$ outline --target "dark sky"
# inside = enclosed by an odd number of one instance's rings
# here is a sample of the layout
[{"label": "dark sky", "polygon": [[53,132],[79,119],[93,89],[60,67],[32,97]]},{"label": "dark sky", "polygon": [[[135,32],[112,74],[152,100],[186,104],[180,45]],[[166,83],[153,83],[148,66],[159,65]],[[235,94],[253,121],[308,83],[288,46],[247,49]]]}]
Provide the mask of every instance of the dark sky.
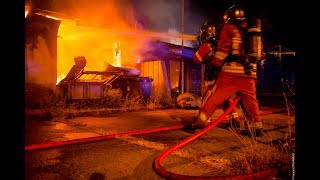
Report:
[{"label": "dark sky", "polygon": [[[261,18],[262,20],[263,35],[265,40],[270,46],[278,44],[283,45],[293,50],[297,48],[298,44],[297,39],[298,34],[295,34],[300,27],[304,25],[303,24],[298,17],[305,12],[301,12],[302,8],[297,11],[297,6],[296,2],[291,1],[287,0],[237,0],[239,1],[231,0],[201,0],[198,4],[198,8],[201,9],[213,17],[219,18],[224,11],[233,4],[238,3],[243,6],[246,11],[247,16],[255,16]],[[298,5],[303,7],[303,4]],[[217,12],[214,11],[217,10]]]},{"label": "dark sky", "polygon": [[296,10],[296,5],[291,1],[281,0],[239,0],[235,2],[235,0],[202,0],[198,3],[197,7],[209,15],[209,17],[213,17],[215,19],[221,19],[221,17],[227,8],[236,3],[240,4],[245,10],[245,12],[248,18],[253,17],[258,17],[262,19],[263,36],[266,43],[268,45],[271,47],[278,44],[283,45],[293,50],[298,45],[295,38],[298,34],[295,34],[297,29],[298,23],[296,18],[301,12]]}]

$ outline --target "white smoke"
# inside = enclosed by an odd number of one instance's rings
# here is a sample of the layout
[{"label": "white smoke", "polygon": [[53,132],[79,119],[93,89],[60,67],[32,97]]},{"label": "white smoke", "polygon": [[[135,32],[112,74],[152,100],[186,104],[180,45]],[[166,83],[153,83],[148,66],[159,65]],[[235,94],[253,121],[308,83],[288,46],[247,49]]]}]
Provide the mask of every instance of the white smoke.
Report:
[{"label": "white smoke", "polygon": [[[144,0],[131,0],[138,14],[140,14],[144,17],[147,17],[148,24],[147,28],[154,31],[158,31],[176,34],[181,33],[192,35],[197,35],[198,29],[202,24],[208,20],[208,19],[201,10],[196,8],[196,2],[193,0],[176,0],[160,0],[156,1]],[[169,42],[174,44],[181,45],[182,43],[182,39],[168,39],[162,41]],[[184,46],[193,46],[194,42],[184,40]],[[184,8],[183,13],[182,10],[183,6]]]}]

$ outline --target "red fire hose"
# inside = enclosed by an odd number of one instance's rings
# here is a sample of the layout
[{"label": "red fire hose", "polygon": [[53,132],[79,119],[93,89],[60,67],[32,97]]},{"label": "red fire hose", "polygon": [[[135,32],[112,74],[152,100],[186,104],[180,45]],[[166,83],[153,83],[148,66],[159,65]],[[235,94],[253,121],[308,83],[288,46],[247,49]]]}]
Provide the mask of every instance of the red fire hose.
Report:
[{"label": "red fire hose", "polygon": [[157,128],[141,130],[137,131],[131,131],[123,133],[106,135],[93,137],[84,138],[71,140],[65,141],[55,142],[51,142],[40,144],[26,145],[25,147],[25,151],[38,150],[43,149],[54,148],[68,145],[86,143],[91,142],[104,140],[109,139],[113,139],[118,137],[127,136],[138,135],[152,133],[164,131],[167,131],[181,129],[185,126],[182,125],[176,125],[178,126],[173,126]]},{"label": "red fire hose", "polygon": [[223,114],[217,119],[211,122],[202,130],[193,135],[186,139],[172,146],[166,150],[164,151],[154,160],[153,165],[154,169],[158,175],[159,175],[163,178],[168,179],[181,179],[185,180],[192,179],[249,179],[262,177],[268,179],[275,176],[276,175],[278,171],[276,170],[270,170],[254,173],[242,175],[232,176],[209,177],[188,176],[186,175],[175,174],[165,170],[161,165],[161,163],[164,159],[167,156],[171,153],[177,150],[190,143],[210,130],[220,123],[231,111],[239,101],[239,97],[236,97],[233,102],[227,110],[225,110]]}]

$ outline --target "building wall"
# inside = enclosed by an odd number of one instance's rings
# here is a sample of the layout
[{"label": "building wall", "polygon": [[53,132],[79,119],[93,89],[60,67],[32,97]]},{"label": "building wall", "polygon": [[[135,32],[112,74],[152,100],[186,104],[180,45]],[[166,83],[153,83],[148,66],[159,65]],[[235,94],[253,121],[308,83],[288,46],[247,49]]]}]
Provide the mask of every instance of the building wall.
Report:
[{"label": "building wall", "polygon": [[165,63],[165,61],[160,60],[156,60],[154,61],[142,62],[140,65],[141,74],[140,76],[146,77],[150,77],[153,79],[152,84],[152,95],[153,97],[157,95],[163,94],[163,93],[168,95],[169,97],[171,93],[171,84],[170,86],[167,70]]},{"label": "building wall", "polygon": [[56,20],[47,18],[43,16],[37,15],[32,15],[27,17],[25,21],[25,71],[25,82],[28,83],[38,84],[43,86],[54,90],[56,86],[57,74],[57,34],[60,23],[61,22]]},{"label": "building wall", "polygon": [[[151,77],[153,79],[152,86],[152,94],[154,95],[164,93],[172,97],[176,97],[181,93],[179,90],[179,83],[182,83],[179,81],[180,71],[180,61],[176,59],[169,59],[165,60],[159,60],[144,62],[140,64],[141,76],[147,77]],[[203,77],[202,67],[201,64],[196,64],[192,62],[187,62],[189,63],[184,63],[185,72],[184,73],[184,93],[187,92],[195,94],[193,95],[201,96],[202,91]]]}]

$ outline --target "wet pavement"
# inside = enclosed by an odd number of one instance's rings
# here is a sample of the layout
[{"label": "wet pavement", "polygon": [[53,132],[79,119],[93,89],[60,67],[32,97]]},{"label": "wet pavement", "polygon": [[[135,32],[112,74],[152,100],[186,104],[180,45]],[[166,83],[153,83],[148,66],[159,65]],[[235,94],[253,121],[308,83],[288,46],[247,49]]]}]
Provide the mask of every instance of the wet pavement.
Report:
[{"label": "wet pavement", "polygon": [[[29,151],[25,151],[25,179],[31,180],[42,179],[163,179],[155,171],[152,166],[154,160],[160,153],[175,144],[189,137],[200,130],[193,131],[189,129],[177,129],[179,130],[166,131],[141,135],[119,137],[99,141],[67,145],[60,147]],[[282,150],[269,146],[275,143],[285,144],[285,139],[294,139],[295,131],[294,127],[295,123],[294,114],[288,114],[283,105],[277,106],[261,106],[262,115],[265,131],[265,137],[259,137],[255,140],[246,136],[239,135],[226,128],[223,121],[215,127],[191,143],[167,156],[162,164],[165,169],[173,173],[192,176],[214,176],[235,175],[245,171],[238,168],[235,164],[248,146],[256,153],[256,148],[270,149],[278,154],[287,153]],[[76,117],[69,119],[57,119],[46,120],[26,119],[25,124],[25,146],[52,142],[64,142],[72,140],[115,134],[126,132],[180,125],[187,121],[191,121],[197,110],[175,109],[131,112],[118,112],[99,117],[95,116]],[[217,119],[223,112],[219,108],[212,117]]]}]

